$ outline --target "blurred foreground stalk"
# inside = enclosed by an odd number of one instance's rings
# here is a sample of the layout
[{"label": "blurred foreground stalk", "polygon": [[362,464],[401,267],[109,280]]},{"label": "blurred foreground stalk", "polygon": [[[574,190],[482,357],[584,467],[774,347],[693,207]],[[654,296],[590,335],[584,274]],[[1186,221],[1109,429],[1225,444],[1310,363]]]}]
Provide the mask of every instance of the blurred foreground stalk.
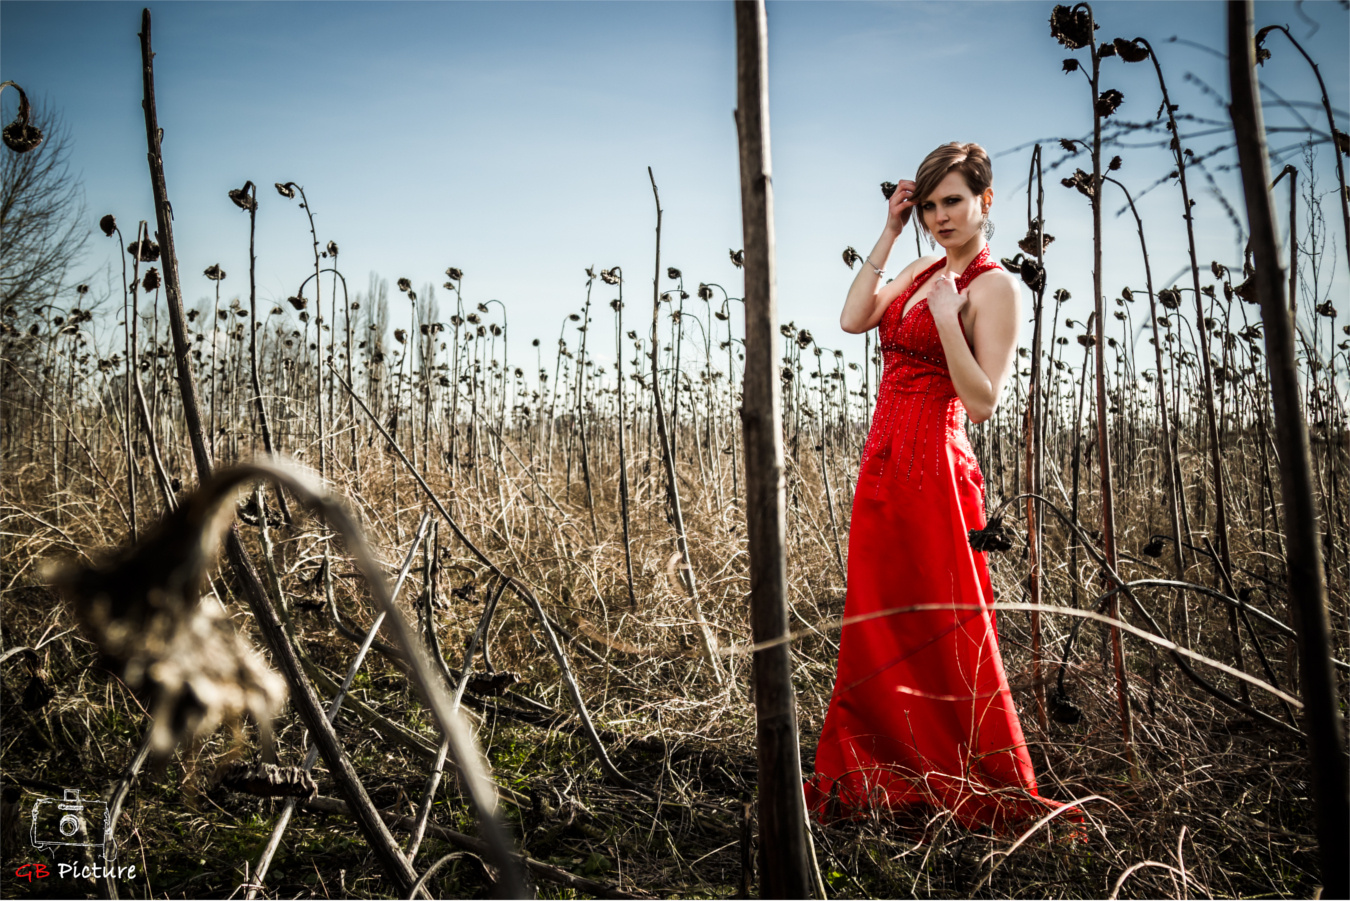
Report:
[{"label": "blurred foreground stalk", "polygon": [[1316,832],[1320,848],[1322,898],[1350,898],[1345,853],[1350,843],[1350,799],[1343,729],[1332,666],[1326,588],[1319,545],[1307,424],[1300,404],[1292,321],[1284,296],[1285,283],[1278,250],[1280,243],[1269,190],[1269,163],[1256,76],[1251,0],[1230,0],[1228,7],[1228,46],[1232,118],[1242,176],[1256,271],[1253,278],[1262,313],[1271,386],[1286,532],[1286,565],[1291,612],[1298,635],[1302,696],[1316,810]]},{"label": "blurred foreground stalk", "polygon": [[[418,878],[371,802],[323,709],[258,575],[234,524],[227,533],[226,549],[234,571],[259,628],[287,682],[298,713],[311,734],[361,830],[388,876],[403,893],[410,892]],[[161,152],[162,130],[157,123],[151,38],[151,13],[143,9],[140,38],[149,171],[153,190],[174,353],[187,428],[199,481],[205,491],[212,482],[213,464],[205,437],[191,370],[188,338],[172,230],[172,218]],[[371,590],[392,614],[391,620],[412,663],[413,677],[441,729],[454,743],[460,736],[443,687],[429,672],[401,616],[397,614],[368,548],[362,543],[350,548],[362,569],[370,574]],[[499,868],[498,890],[508,897],[524,897],[525,887],[510,854],[509,841],[495,815],[495,795],[475,777],[468,755],[456,754],[456,763],[465,768],[466,785],[477,809],[482,836],[493,851],[491,862]],[[294,491],[306,488],[310,500],[322,506],[332,525],[334,517],[356,524],[340,505],[328,504],[322,485],[309,488],[293,474],[286,485]],[[215,489],[246,470],[243,466],[215,483]],[[277,478],[277,472],[254,466],[259,475]]]}]

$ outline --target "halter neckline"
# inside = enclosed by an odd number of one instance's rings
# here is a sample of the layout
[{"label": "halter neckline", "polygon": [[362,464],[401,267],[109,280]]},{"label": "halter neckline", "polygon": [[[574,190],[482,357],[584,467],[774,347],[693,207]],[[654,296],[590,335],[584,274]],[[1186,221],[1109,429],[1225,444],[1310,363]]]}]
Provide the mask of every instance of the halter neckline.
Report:
[{"label": "halter neckline", "polygon": [[[964,292],[968,286],[974,279],[988,271],[1002,268],[1000,264],[992,260],[987,242],[956,280],[956,289],[958,293]],[[905,310],[905,306],[920,286],[927,282],[931,276],[945,267],[949,258],[945,257],[929,266],[915,277],[894,303],[898,303],[902,320],[924,303],[921,301],[909,310]]]},{"label": "halter neckline", "polygon": [[[989,245],[986,243],[957,278],[956,284],[958,293],[964,291],[971,281],[985,272],[1000,267],[998,263],[992,260]],[[926,281],[931,275],[945,267],[948,263],[949,257],[944,256],[941,260],[929,267],[914,280],[911,287],[919,285]]]}]

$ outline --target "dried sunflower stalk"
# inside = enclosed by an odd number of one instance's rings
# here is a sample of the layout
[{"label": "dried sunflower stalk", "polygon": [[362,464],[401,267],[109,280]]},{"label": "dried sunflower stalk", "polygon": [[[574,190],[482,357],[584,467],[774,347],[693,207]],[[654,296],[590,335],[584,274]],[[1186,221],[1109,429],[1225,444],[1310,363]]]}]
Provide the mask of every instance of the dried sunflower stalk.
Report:
[{"label": "dried sunflower stalk", "polygon": [[199,490],[138,544],[118,551],[102,563],[64,565],[52,572],[52,582],[68,599],[83,630],[99,649],[103,664],[145,701],[153,720],[149,743],[153,758],[161,763],[179,743],[210,733],[222,725],[236,726],[247,717],[258,724],[265,746],[270,744],[272,721],[286,699],[286,685],[236,630],[218,603],[202,603],[207,569],[216,559],[219,543],[233,512],[232,491],[208,485]]}]

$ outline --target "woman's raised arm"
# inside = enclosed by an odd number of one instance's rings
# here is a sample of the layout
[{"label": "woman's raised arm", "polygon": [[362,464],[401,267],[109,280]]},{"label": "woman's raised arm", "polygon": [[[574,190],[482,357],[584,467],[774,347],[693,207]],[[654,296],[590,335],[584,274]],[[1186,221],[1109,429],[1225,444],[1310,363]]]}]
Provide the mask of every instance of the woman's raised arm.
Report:
[{"label": "woman's raised arm", "polygon": [[876,326],[888,306],[908,285],[913,273],[913,264],[907,267],[890,284],[883,284],[883,271],[894,244],[908,221],[915,202],[913,198],[914,181],[901,181],[889,200],[887,220],[881,236],[872,250],[860,265],[860,269],[849,289],[840,318],[840,326],[847,333],[860,334]]}]

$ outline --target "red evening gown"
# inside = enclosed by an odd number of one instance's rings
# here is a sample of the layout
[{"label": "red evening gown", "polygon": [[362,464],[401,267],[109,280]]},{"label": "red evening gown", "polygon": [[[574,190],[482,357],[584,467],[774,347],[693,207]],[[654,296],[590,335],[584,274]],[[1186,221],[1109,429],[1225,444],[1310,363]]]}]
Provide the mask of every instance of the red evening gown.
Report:
[{"label": "red evening gown", "polygon": [[[984,527],[983,479],[964,428],[966,412],[952,385],[939,335],[925,298],[905,313],[912,295],[947,264],[945,259],[925,270],[886,310],[878,330],[884,365],[874,420],[862,456],[850,527],[847,593],[835,687],[815,756],[815,772],[806,785],[808,806],[819,819],[928,807],[947,808],[968,828],[987,827],[1002,831],[1029,823],[1061,805],[1038,797],[1033,770],[1000,657],[985,555],[970,548],[967,532]],[[958,293],[982,273],[999,268],[985,248],[957,280]],[[887,613],[914,604],[936,609]]]}]

